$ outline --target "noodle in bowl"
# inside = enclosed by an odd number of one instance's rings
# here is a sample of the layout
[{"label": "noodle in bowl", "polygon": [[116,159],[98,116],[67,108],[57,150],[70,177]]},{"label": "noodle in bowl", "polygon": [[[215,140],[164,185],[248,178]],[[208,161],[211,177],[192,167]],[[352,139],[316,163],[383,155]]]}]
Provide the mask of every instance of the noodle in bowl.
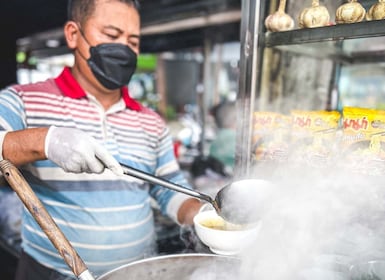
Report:
[{"label": "noodle in bowl", "polygon": [[200,240],[214,253],[222,255],[235,255],[239,254],[257,237],[260,226],[260,222],[252,225],[238,225],[229,223],[224,220],[217,214],[215,210],[200,211],[194,218],[194,224],[196,232]]}]

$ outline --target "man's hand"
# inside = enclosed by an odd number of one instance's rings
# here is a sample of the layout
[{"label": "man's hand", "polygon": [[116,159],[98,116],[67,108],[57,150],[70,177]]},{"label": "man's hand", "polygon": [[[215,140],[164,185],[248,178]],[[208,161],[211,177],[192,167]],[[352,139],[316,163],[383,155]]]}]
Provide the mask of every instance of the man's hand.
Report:
[{"label": "man's hand", "polygon": [[67,172],[79,173],[83,172],[90,173],[102,173],[105,168],[110,168],[116,175],[123,175],[123,170],[119,164],[110,153],[93,138],[81,130],[73,128],[59,127],[51,126],[48,131],[45,141],[45,153],[47,158],[55,163]]},{"label": "man's hand", "polygon": [[193,219],[195,216],[199,211],[203,204],[198,200],[194,198],[193,198],[186,200],[179,208],[177,217],[180,224],[188,225],[192,225],[193,223]]}]

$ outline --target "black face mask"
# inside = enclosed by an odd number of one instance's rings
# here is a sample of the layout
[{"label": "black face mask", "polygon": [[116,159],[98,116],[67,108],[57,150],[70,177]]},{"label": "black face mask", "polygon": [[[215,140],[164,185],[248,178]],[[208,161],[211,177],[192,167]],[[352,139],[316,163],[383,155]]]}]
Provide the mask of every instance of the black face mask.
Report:
[{"label": "black face mask", "polygon": [[[105,43],[95,46],[90,46],[90,58],[86,60],[92,72],[98,81],[106,88],[111,90],[116,89],[128,84],[136,69],[137,61],[137,55],[133,50],[126,45],[117,43]],[[84,39],[89,44],[82,31],[81,33]]]}]

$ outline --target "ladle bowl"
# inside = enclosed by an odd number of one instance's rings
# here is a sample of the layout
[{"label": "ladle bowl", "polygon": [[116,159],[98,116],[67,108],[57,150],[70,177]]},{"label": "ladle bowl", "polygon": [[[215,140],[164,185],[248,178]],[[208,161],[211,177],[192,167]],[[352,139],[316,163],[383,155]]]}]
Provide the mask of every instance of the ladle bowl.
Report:
[{"label": "ladle bowl", "polygon": [[214,199],[208,195],[171,182],[134,168],[121,163],[122,168],[125,175],[129,175],[153,184],[159,185],[190,196],[194,197],[211,204],[219,215],[228,222],[236,224],[245,224],[256,223],[259,219],[258,210],[261,210],[261,206],[264,205],[267,199],[274,191],[274,185],[269,181],[258,179],[239,180],[226,185],[217,193]]}]

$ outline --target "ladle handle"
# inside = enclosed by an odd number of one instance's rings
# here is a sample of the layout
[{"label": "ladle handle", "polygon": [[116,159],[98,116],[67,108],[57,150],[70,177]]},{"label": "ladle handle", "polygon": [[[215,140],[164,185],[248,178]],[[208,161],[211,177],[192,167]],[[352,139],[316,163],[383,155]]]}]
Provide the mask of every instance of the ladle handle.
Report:
[{"label": "ladle handle", "polygon": [[150,183],[162,186],[171,189],[175,191],[180,192],[185,194],[205,201],[210,203],[214,205],[214,201],[211,197],[207,195],[182,186],[171,182],[160,178],[150,174],[124,164],[120,163],[123,169],[124,174],[132,176]]},{"label": "ladle handle", "polygon": [[0,169],[4,177],[11,187],[17,194],[25,206],[29,211],[39,225],[73,272],[75,276],[82,280],[94,280],[94,277],[89,273],[88,268],[59,228],[54,221],[32,189],[17,168],[8,160],[0,160]]}]

